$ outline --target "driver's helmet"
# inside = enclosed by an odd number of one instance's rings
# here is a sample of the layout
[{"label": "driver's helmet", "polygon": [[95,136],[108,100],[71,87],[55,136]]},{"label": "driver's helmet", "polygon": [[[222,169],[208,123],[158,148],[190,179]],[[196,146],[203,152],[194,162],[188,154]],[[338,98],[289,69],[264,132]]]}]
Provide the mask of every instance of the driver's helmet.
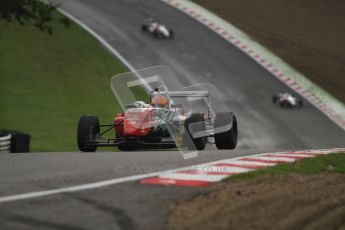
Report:
[{"label": "driver's helmet", "polygon": [[161,108],[165,107],[165,108],[169,107],[169,100],[165,95],[161,95],[157,94],[159,95],[153,95],[151,99],[151,105],[155,107],[163,107]]},{"label": "driver's helmet", "polygon": [[277,95],[281,98],[279,99],[285,99],[287,97],[287,93],[285,92],[281,92]]},{"label": "driver's helmet", "polygon": [[158,29],[159,25],[160,24],[156,22],[152,22],[150,25],[150,27],[153,31],[154,30]]}]

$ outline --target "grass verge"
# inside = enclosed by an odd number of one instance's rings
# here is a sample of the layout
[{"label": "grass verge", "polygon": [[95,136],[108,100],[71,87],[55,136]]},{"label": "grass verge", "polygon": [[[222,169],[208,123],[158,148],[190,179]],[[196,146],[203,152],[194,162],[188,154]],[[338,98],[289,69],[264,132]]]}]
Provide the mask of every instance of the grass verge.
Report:
[{"label": "grass verge", "polygon": [[[50,35],[41,32],[33,26],[22,26],[12,22],[1,26],[0,38],[0,129],[10,129],[23,131],[28,133],[32,136],[31,145],[31,151],[70,151],[77,150],[76,141],[76,130],[79,117],[83,114],[96,114],[102,123],[112,122],[114,114],[121,110],[110,89],[110,76],[126,71],[125,67],[109,53],[104,50],[93,37],[73,22],[68,29],[56,20],[52,23],[54,35]],[[57,19],[62,18],[57,11],[53,14]]]},{"label": "grass verge", "polygon": [[293,173],[301,174],[304,175],[308,175],[324,173],[345,173],[345,153],[333,153],[328,155],[311,158],[307,158],[297,161],[293,163],[286,164],[282,164],[275,166],[262,169],[246,173],[237,174],[226,179],[226,181],[231,181],[251,179],[255,179],[262,176],[275,174],[278,175],[287,175]]}]

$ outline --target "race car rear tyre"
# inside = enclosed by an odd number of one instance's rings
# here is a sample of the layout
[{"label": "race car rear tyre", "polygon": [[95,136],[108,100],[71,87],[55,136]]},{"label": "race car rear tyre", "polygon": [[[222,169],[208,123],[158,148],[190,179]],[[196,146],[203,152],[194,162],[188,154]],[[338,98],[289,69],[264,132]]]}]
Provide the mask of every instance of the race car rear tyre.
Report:
[{"label": "race car rear tyre", "polygon": [[91,142],[95,140],[97,135],[100,133],[100,127],[99,120],[96,116],[88,115],[84,115],[80,117],[77,130],[77,143],[80,151],[87,152],[95,152],[97,148],[97,146],[88,146],[87,143],[91,141]]},{"label": "race car rear tyre", "polygon": [[[195,138],[192,137],[189,125],[195,123],[200,123],[201,126],[199,127],[200,131],[205,131],[206,129],[205,120],[203,114],[193,114],[187,119],[186,120],[184,125],[186,130],[185,136],[184,139],[185,146],[189,149],[192,150],[198,149],[196,150],[204,150],[207,142],[207,138],[206,136]],[[189,137],[190,137],[193,142],[194,146],[190,143],[188,143],[187,135]]]},{"label": "race car rear tyre", "polygon": [[214,126],[215,130],[215,134],[214,135],[216,147],[219,149],[233,149],[236,147],[238,134],[237,121],[236,117],[233,113],[227,112],[221,112],[223,113],[218,113],[217,112]]}]

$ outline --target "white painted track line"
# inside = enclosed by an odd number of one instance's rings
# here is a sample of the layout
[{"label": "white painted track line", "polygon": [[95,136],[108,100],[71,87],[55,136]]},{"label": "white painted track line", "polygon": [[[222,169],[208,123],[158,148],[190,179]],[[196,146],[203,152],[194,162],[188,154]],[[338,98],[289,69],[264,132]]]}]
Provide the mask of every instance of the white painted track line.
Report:
[{"label": "white painted track line", "polygon": [[[214,164],[222,162],[224,160],[218,160],[216,161],[210,162],[202,164],[190,166],[173,170],[169,170],[155,173],[147,174],[136,175],[122,178],[117,178],[108,180],[104,180],[92,183],[85,184],[68,187],[61,188],[49,190],[39,191],[20,194],[5,196],[0,198],[0,203],[10,202],[29,199],[59,194],[66,193],[76,192],[86,190],[94,189],[107,186],[133,181],[140,180],[147,178],[154,177],[159,175],[164,174],[185,170],[189,170],[200,166],[205,166],[209,164]],[[256,154],[251,156],[260,156],[266,153]],[[243,157],[235,157],[237,158],[232,158],[232,160],[237,160]]]},{"label": "white painted track line", "polygon": [[[182,168],[171,170],[147,174],[143,174],[125,177],[121,178],[117,178],[79,185],[49,190],[31,192],[0,197],[0,203],[11,202],[47,196],[81,191],[99,188],[127,182],[142,180],[149,178],[156,177],[171,180],[171,184],[174,184],[173,180],[197,181],[214,182],[220,181],[228,176],[227,175],[197,174],[190,174],[178,173],[185,170],[192,170],[206,168],[211,168],[214,172],[214,164],[231,163],[247,165],[259,165],[270,166],[275,165],[275,163],[259,162],[265,159],[272,161],[280,161],[285,159],[288,162],[292,162],[296,160],[290,158],[268,157],[264,157],[264,155],[271,154],[281,155],[292,153],[291,152],[265,153],[252,155],[220,160],[197,165],[194,165]],[[338,149],[320,150],[297,151],[300,153],[305,152],[317,154],[328,154],[332,152],[341,152],[345,151],[345,148],[336,148]],[[251,169],[240,169],[236,167],[229,167],[236,173],[247,171]],[[247,161],[244,159],[251,159],[255,161]]]},{"label": "white painted track line", "polygon": [[6,202],[22,200],[34,198],[41,197],[58,194],[76,192],[80,191],[93,189],[102,187],[109,186],[121,183],[133,181],[140,180],[145,178],[157,176],[159,173],[153,173],[151,174],[145,174],[126,177],[122,178],[118,178],[109,180],[105,180],[92,183],[79,185],[68,187],[56,189],[41,191],[25,193],[16,195],[12,195],[3,197],[0,197],[0,203],[4,203]]}]

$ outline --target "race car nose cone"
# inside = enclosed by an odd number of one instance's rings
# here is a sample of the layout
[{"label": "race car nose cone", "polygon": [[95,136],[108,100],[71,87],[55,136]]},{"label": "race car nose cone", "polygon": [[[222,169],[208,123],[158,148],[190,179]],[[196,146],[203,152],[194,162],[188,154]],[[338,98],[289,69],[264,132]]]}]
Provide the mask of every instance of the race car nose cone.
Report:
[{"label": "race car nose cone", "polygon": [[124,121],[124,135],[127,136],[144,136],[148,134],[151,130],[152,129],[152,125],[150,125],[150,123],[147,118],[149,114],[150,111],[145,109],[133,109],[135,110],[127,111],[126,113]]}]

